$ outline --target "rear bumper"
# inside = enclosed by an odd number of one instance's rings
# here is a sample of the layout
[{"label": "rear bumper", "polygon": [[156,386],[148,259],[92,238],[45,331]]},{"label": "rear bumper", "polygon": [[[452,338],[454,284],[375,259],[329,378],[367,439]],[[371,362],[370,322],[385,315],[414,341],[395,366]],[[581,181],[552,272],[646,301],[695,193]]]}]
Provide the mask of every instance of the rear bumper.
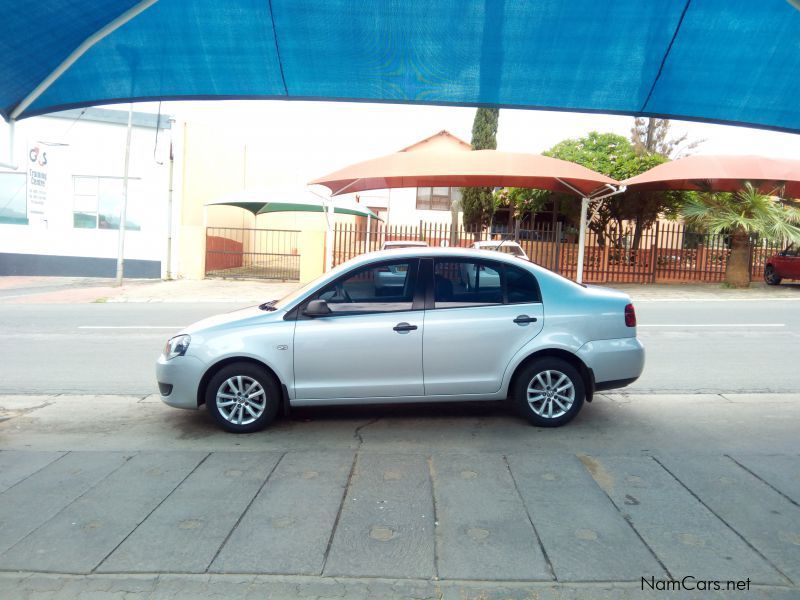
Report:
[{"label": "rear bumper", "polygon": [[625,387],[635,382],[639,377],[635,377],[631,378],[619,380],[615,380],[603,382],[599,384],[595,384],[595,391],[603,391],[607,390],[620,388]]},{"label": "rear bumper", "polygon": [[624,386],[634,382],[641,374],[644,368],[645,356],[645,349],[636,337],[607,340],[599,340],[586,343],[578,351],[578,355],[592,372],[595,380],[595,390],[600,391]]}]

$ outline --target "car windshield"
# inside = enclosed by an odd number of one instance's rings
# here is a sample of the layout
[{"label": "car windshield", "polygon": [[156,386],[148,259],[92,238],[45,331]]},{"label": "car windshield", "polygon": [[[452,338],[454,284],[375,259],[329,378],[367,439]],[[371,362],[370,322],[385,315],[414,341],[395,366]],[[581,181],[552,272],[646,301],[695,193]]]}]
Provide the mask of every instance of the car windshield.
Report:
[{"label": "car windshield", "polygon": [[[269,302],[269,304],[277,309],[282,309],[290,305],[300,298],[307,294],[321,283],[319,277],[306,284],[294,291],[276,301]],[[326,275],[334,274],[345,270],[350,267],[350,261],[347,261],[331,269]]]}]

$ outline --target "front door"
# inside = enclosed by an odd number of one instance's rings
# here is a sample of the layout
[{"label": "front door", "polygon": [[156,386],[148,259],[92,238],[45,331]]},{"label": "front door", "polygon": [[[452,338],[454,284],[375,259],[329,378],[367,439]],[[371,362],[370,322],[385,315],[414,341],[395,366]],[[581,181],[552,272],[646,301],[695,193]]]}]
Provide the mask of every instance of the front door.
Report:
[{"label": "front door", "polygon": [[295,395],[297,399],[391,398],[423,395],[422,365],[423,309],[414,309],[418,263],[417,259],[406,259],[358,268],[325,287],[310,299],[324,299],[332,311],[330,315],[311,319],[300,316],[296,322],[294,344]]}]

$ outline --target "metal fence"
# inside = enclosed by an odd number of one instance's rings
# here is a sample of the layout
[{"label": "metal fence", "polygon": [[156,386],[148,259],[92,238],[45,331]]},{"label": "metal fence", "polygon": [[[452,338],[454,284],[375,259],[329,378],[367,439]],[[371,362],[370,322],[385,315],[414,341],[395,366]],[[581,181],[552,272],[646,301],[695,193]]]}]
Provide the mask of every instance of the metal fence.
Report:
[{"label": "metal fence", "polygon": [[[632,229],[618,230],[612,227],[601,236],[587,230],[583,281],[595,283],[718,282],[723,281],[730,249],[729,236],[694,232],[682,223],[657,223],[641,233],[638,247],[634,247],[634,233]],[[371,231],[348,225],[337,225],[334,234],[334,264],[338,264],[362,253],[380,249],[385,241],[413,240],[427,242],[429,246],[451,246],[470,247],[475,241],[516,239],[533,262],[573,279],[577,276],[578,251],[577,234],[563,229],[560,223],[511,233],[470,232],[461,227],[453,229],[447,224],[421,224],[418,226],[383,226]],[[761,279],[766,259],[782,249],[783,242],[752,238],[750,251],[752,279]]]},{"label": "metal fence", "polygon": [[299,280],[300,270],[300,254],[298,246],[299,231],[235,228],[208,227],[206,233],[206,253],[205,270],[206,276],[232,278],[276,279],[288,281]]}]

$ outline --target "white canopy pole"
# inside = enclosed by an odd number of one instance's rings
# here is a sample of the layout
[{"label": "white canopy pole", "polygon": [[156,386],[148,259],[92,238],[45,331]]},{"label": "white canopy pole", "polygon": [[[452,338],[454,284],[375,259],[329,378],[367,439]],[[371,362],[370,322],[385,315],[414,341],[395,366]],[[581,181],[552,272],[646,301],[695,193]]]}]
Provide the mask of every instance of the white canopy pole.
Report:
[{"label": "white canopy pole", "polygon": [[581,208],[578,251],[577,264],[576,282],[581,284],[583,277],[585,246],[585,238],[588,213],[589,197],[581,197]]},{"label": "white canopy pole", "polygon": [[366,237],[365,250],[365,252],[369,252],[370,234],[371,217],[368,213],[367,215]]},{"label": "white canopy pole", "polygon": [[[585,246],[585,236],[588,220],[588,207],[590,198],[598,200],[622,193],[626,191],[626,186],[621,186],[617,188],[610,184],[606,184],[587,196],[582,192],[562,179],[556,178],[557,181],[580,196],[581,196],[581,209],[579,238],[578,259],[576,279],[576,283],[582,283],[584,262]],[[595,195],[604,189],[612,190],[608,193],[603,195]]]},{"label": "white canopy pole", "polygon": [[332,270],[333,256],[333,223],[332,219],[333,211],[333,206],[332,202],[328,202],[326,206],[326,218],[327,224],[325,238],[325,272]]}]

